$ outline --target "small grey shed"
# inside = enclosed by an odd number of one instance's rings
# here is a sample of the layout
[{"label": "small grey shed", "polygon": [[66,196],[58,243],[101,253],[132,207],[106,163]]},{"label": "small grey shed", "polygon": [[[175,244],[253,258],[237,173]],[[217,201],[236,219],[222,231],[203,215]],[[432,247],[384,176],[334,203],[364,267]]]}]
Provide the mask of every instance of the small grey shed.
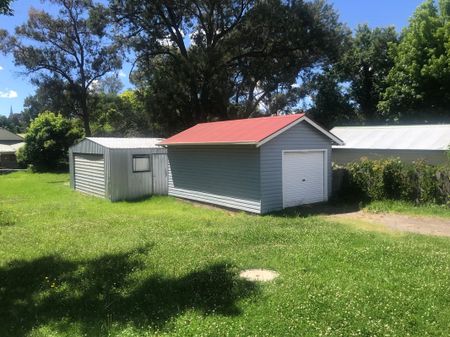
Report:
[{"label": "small grey shed", "polygon": [[70,179],[72,188],[81,192],[109,199],[113,201],[136,199],[154,194],[166,195],[168,191],[167,180],[167,150],[157,144],[164,139],[154,138],[113,138],[87,137],[69,149]]},{"label": "small grey shed", "polygon": [[331,144],[344,144],[341,140],[302,114],[256,118],[199,124],[163,141],[161,145],[167,146],[169,162],[169,195],[251,212],[261,214],[299,205],[326,201],[331,193]]}]

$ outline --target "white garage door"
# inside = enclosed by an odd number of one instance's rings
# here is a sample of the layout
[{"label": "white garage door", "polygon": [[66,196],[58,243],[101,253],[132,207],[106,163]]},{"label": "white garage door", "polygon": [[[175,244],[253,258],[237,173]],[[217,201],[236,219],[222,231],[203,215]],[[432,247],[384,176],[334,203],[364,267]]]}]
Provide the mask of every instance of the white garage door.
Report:
[{"label": "white garage door", "polygon": [[304,204],[310,204],[327,200],[326,184],[325,157],[325,151],[311,151],[305,152],[299,151],[297,152],[283,152],[283,159],[283,207],[292,207]]},{"label": "white garage door", "polygon": [[74,181],[75,189],[82,192],[98,196],[105,197],[105,179],[104,160],[103,155],[74,155]]}]

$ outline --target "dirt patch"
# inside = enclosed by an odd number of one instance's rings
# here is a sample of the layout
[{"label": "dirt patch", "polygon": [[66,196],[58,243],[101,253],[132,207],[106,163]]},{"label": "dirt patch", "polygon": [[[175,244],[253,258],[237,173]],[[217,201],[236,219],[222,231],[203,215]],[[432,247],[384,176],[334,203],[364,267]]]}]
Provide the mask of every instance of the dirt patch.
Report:
[{"label": "dirt patch", "polygon": [[244,279],[248,280],[249,281],[257,281],[266,282],[271,281],[278,277],[279,275],[277,272],[269,270],[263,269],[249,269],[241,272],[239,276]]},{"label": "dirt patch", "polygon": [[350,223],[360,222],[360,223],[369,225],[367,229],[399,231],[416,233],[428,235],[442,236],[446,236],[450,237],[450,219],[444,219],[433,217],[413,216],[385,213],[370,213],[362,211],[325,216],[326,218],[336,220],[340,222],[350,221]]}]

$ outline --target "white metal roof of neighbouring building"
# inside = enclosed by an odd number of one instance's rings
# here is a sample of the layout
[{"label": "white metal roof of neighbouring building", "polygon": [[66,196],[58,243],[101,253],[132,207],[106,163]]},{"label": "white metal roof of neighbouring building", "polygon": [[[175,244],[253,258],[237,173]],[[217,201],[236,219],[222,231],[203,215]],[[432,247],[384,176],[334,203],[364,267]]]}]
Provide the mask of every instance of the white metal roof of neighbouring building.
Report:
[{"label": "white metal roof of neighbouring building", "polygon": [[447,150],[450,145],[450,124],[444,124],[440,125],[413,125],[391,126],[370,126],[348,127],[335,127],[330,132],[334,134],[346,143],[342,146],[333,146],[333,148],[354,149],[369,149],[406,150]]},{"label": "white metal roof of neighbouring building", "polygon": [[161,138],[125,138],[103,137],[87,137],[87,139],[98,144],[107,148],[114,149],[130,149],[134,148],[138,149],[145,148],[151,148],[160,147],[158,144],[165,139]]}]

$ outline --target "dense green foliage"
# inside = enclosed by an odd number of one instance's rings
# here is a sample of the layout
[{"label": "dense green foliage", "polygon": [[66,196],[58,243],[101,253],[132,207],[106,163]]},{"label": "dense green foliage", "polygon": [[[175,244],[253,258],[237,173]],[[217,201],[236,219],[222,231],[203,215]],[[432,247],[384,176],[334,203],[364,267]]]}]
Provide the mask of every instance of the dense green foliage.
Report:
[{"label": "dense green foliage", "polygon": [[131,90],[127,90],[119,94],[112,94],[105,92],[99,92],[91,97],[93,109],[92,116],[92,130],[96,135],[109,136],[155,136],[155,128],[151,123],[148,115],[145,111],[144,105],[139,97],[139,92]]},{"label": "dense green foliage", "polygon": [[142,91],[146,109],[154,126],[159,126],[161,134],[167,134],[207,120],[236,118],[245,118],[259,114],[278,113],[291,108],[304,93],[294,86],[299,76],[306,76],[315,68],[331,62],[338,57],[349,33],[345,26],[340,23],[334,9],[324,1],[290,1],[272,0],[266,1],[244,0],[210,1],[201,0],[177,1],[165,1],[111,0],[111,7],[122,37],[122,42],[132,48],[136,56],[137,67],[133,75],[134,82]]},{"label": "dense green foliage", "polygon": [[428,119],[449,117],[450,99],[450,0],[426,0],[416,11],[410,21],[409,26],[403,30],[400,44],[392,46],[391,52],[394,59],[394,65],[386,79],[388,87],[383,95],[383,100],[379,105],[379,109],[391,115],[396,113],[398,117]]},{"label": "dense green foliage", "polygon": [[[373,232],[312,217],[274,215],[262,217],[198,207],[166,197],[155,197],[145,201],[114,203],[69,191],[67,175],[18,173],[0,177],[0,333],[1,337],[50,336],[255,336],[446,336],[450,328],[450,239],[418,235]],[[239,271],[248,268],[270,268],[281,274],[273,283],[248,283],[238,278]]]},{"label": "dense green foliage", "polygon": [[397,159],[375,160],[361,159],[363,160],[349,164],[345,167],[346,171],[342,188],[340,192],[343,196],[347,195],[356,198],[363,198],[373,200],[379,200],[388,199],[409,201],[424,204],[429,203],[450,205],[450,165],[440,166],[429,165],[419,161],[411,164],[403,162]]},{"label": "dense green foliage", "polygon": [[356,30],[350,44],[339,60],[326,70],[314,76],[308,84],[311,92],[313,104],[309,112],[316,120],[327,126],[347,124],[357,124],[363,122],[374,122],[387,119],[379,113],[377,106],[386,87],[385,79],[393,65],[393,60],[389,53],[389,47],[397,42],[397,33],[393,27],[371,29],[366,25],[359,25]]},{"label": "dense green foliage", "polygon": [[68,148],[74,144],[76,140],[80,139],[83,135],[82,130],[73,123],[73,122],[51,112],[44,112],[34,119],[27,131],[25,138],[25,146],[18,150],[17,159],[21,165],[32,165],[33,169],[39,170],[54,169],[58,167],[63,162],[67,162]]}]

